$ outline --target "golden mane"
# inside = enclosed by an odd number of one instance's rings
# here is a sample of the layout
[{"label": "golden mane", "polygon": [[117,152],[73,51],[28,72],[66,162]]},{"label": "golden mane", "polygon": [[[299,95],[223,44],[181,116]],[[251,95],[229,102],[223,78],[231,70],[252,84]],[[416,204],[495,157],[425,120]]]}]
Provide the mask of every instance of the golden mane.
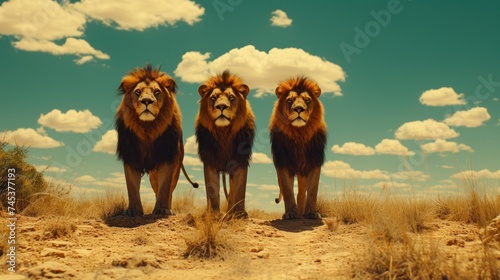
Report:
[{"label": "golden mane", "polygon": [[[215,136],[221,141],[232,141],[233,137],[246,125],[254,129],[254,116],[249,103],[246,99],[248,92],[248,86],[245,85],[240,77],[226,70],[222,74],[218,74],[209,78],[206,82],[201,85],[199,91],[201,97],[200,104],[200,109],[196,118],[195,124],[197,127],[200,125],[205,127]],[[227,88],[232,88],[235,93],[241,93],[235,95],[239,100],[237,109],[238,113],[236,119],[232,120],[232,124],[226,128],[216,127],[208,111],[210,93],[218,87],[222,92]]]},{"label": "golden mane", "polygon": [[[321,94],[321,90],[317,84],[317,83],[305,77],[295,77],[280,83],[275,91],[278,99],[275,103],[270,123],[271,132],[275,131],[279,131],[285,134],[289,138],[295,142],[300,142],[304,144],[308,143],[315,134],[319,131],[326,132],[326,124],[324,120],[324,111],[322,103],[318,100]],[[304,92],[309,92],[311,99],[312,112],[306,126],[302,127],[296,127],[291,125],[288,119],[286,105],[287,107],[286,98],[291,91],[299,93]]]},{"label": "golden mane", "polygon": [[[179,127],[181,120],[181,113],[175,99],[175,95],[177,87],[175,81],[170,76],[163,72],[158,68],[154,70],[150,64],[143,68],[137,68],[127,74],[123,79],[118,89],[123,98],[116,115],[116,119],[123,119],[125,126],[135,133],[142,141],[149,142],[153,141],[159,137],[167,128],[170,124],[178,122]],[[162,95],[159,97],[168,100],[168,102],[162,102],[162,107],[159,114],[156,119],[150,122],[145,122],[141,121],[133,109],[133,102],[132,98],[136,98],[132,91],[138,83],[143,82],[149,83],[155,80],[162,88]]]}]

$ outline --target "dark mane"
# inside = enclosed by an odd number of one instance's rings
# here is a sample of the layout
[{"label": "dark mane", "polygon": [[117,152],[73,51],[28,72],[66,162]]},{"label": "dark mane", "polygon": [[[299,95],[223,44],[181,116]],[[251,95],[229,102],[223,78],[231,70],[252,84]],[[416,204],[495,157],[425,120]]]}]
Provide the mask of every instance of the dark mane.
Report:
[{"label": "dark mane", "polygon": [[164,163],[173,163],[179,154],[179,142],[182,141],[182,133],[179,120],[175,120],[162,134],[151,143],[141,141],[134,132],[127,128],[123,119],[124,118],[116,118],[116,129],[118,133],[117,153],[118,159],[122,160],[125,164],[130,166],[138,171],[142,173],[148,172],[157,168]]},{"label": "dark mane", "polygon": [[270,134],[272,155],[276,168],[289,170],[290,174],[305,176],[313,169],[323,165],[325,156],[325,149],[327,137],[326,131],[321,130],[317,131],[307,143],[301,143],[289,137],[284,133],[278,130],[272,130]]}]

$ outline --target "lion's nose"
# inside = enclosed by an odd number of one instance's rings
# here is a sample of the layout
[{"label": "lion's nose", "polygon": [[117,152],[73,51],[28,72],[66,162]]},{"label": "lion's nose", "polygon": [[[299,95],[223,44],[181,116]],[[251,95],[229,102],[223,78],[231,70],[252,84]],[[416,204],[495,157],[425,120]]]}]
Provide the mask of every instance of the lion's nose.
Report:
[{"label": "lion's nose", "polygon": [[140,100],[140,102],[147,106],[152,103],[153,103],[153,100],[149,98],[142,98],[144,99]]},{"label": "lion's nose", "polygon": [[228,106],[224,104],[220,104],[216,105],[216,107],[217,108],[222,111],[228,108]]},{"label": "lion's nose", "polygon": [[299,114],[304,111],[304,108],[300,106],[296,106],[296,107],[292,109]]}]

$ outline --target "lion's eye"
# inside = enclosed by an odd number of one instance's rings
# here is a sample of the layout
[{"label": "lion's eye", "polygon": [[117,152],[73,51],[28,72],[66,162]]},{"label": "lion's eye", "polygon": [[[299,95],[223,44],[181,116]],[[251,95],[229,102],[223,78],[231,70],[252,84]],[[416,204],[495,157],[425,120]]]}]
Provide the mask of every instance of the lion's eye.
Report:
[{"label": "lion's eye", "polygon": [[306,98],[305,101],[306,103],[310,103],[311,101],[311,99],[310,98]]},{"label": "lion's eye", "polygon": [[141,94],[142,90],[140,89],[136,89],[134,92],[135,94],[139,96]]},{"label": "lion's eye", "polygon": [[235,96],[234,95],[230,95],[229,98],[230,102],[231,101],[235,99]]},{"label": "lion's eye", "polygon": [[157,88],[154,92],[154,95],[157,95],[161,93],[162,92],[158,89]]},{"label": "lion's eye", "polygon": [[210,100],[211,99],[213,101],[217,100],[216,99],[216,97],[215,96],[211,96]]},{"label": "lion's eye", "polygon": [[292,104],[292,100],[291,99],[287,99],[287,103],[290,104]]}]

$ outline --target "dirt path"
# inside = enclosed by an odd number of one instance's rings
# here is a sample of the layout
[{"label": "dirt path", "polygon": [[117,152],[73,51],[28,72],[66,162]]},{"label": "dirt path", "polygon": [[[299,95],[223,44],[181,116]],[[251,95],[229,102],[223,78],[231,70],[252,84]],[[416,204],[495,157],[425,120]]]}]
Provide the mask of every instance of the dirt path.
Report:
[{"label": "dirt path", "polygon": [[[26,276],[37,279],[53,277],[84,279],[165,279],[168,275],[169,279],[351,279],[353,275],[353,268],[359,258],[365,253],[372,238],[368,228],[360,224],[346,225],[341,224],[333,231],[321,221],[302,220],[288,221],[277,220],[269,221],[252,218],[245,221],[232,222],[221,229],[220,236],[232,248],[224,256],[224,260],[209,260],[187,259],[183,257],[186,247],[186,239],[196,238],[198,232],[185,214],[162,219],[120,217],[107,224],[101,221],[91,220],[62,220],[55,217],[34,218],[20,217],[18,231],[19,242],[18,269],[16,275],[10,274],[11,279],[22,279]],[[445,221],[437,221],[431,230],[422,234],[422,240],[434,240],[453,256],[462,255],[466,261],[472,253],[480,249],[480,241],[477,236],[478,232],[474,226]],[[54,224],[65,223],[75,231],[69,236],[54,234]],[[0,279],[9,279],[1,275]]]}]

